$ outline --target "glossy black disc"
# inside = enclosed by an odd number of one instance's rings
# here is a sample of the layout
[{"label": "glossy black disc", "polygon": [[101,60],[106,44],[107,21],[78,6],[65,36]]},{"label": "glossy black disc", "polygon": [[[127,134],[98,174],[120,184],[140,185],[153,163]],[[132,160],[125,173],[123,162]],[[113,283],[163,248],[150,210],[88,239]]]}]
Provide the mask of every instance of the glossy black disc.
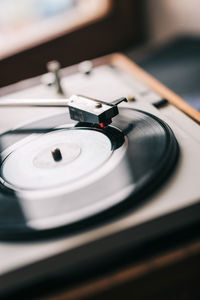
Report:
[{"label": "glossy black disc", "polygon": [[41,232],[58,228],[70,228],[86,220],[90,222],[93,217],[99,215],[103,217],[105,213],[125,204],[133,207],[136,202],[141,201],[154,190],[160,186],[174,168],[178,155],[178,147],[176,139],[168,125],[156,117],[146,112],[125,108],[121,108],[120,113],[114,120],[111,126],[104,128],[87,124],[78,124],[70,120],[68,114],[56,115],[30,124],[4,134],[0,136],[1,160],[0,218],[0,235],[14,235],[32,232]]}]

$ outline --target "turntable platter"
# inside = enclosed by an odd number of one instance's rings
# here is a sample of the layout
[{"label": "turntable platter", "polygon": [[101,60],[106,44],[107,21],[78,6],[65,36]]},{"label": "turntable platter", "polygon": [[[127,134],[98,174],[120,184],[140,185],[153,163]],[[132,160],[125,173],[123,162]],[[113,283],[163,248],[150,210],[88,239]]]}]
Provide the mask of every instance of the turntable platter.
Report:
[{"label": "turntable platter", "polygon": [[[175,136],[167,124],[151,114],[137,110],[125,108],[120,108],[120,113],[114,120],[112,125],[102,128],[84,123],[72,123],[65,114],[53,116],[3,134],[0,138],[1,151],[1,196],[7,196],[16,213],[7,209],[6,216],[11,215],[8,222],[4,219],[5,211],[1,208],[0,228],[10,234],[42,231],[77,224],[98,215],[103,217],[105,212],[109,212],[114,208],[121,208],[125,203],[132,207],[137,202],[143,200],[150,192],[161,184],[174,168],[178,155],[178,146]],[[20,210],[21,218],[16,210]]]}]

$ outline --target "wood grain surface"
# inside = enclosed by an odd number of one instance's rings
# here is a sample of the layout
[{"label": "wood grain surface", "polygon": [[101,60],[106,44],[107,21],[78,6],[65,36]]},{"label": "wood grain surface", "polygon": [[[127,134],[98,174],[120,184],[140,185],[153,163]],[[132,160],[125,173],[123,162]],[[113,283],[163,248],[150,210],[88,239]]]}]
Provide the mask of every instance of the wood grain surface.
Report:
[{"label": "wood grain surface", "polygon": [[118,271],[87,282],[87,281],[77,286],[56,293],[48,296],[39,298],[41,300],[64,300],[109,299],[133,299],[137,300],[152,299],[177,299],[181,300],[188,299],[199,299],[200,295],[198,284],[200,261],[200,241],[193,241],[188,244],[152,258],[140,263],[118,270]]}]

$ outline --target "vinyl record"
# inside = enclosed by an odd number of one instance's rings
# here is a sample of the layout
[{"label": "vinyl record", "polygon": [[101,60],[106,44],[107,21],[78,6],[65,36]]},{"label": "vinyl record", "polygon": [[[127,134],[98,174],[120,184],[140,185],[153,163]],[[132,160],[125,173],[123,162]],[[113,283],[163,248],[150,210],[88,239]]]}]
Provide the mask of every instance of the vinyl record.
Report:
[{"label": "vinyl record", "polygon": [[133,205],[138,199],[142,201],[149,193],[160,185],[174,167],[178,154],[178,147],[176,139],[169,126],[156,117],[146,112],[125,108],[121,108],[119,114],[111,125],[104,128],[83,123],[76,123],[70,119],[67,113],[52,116],[5,133],[0,136],[1,161],[0,186],[0,233],[10,235],[44,231],[74,225],[98,215],[104,216],[104,213],[124,204],[128,200],[129,205]]}]

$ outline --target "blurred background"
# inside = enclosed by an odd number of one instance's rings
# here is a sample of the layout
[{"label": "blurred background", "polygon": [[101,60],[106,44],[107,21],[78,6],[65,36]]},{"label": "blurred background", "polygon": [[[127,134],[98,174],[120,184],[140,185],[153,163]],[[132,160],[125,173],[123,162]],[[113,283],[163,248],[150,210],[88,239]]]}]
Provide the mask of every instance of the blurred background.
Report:
[{"label": "blurred background", "polygon": [[200,86],[199,82],[200,64],[200,25],[199,18],[200,4],[199,0],[0,0],[0,87],[5,86],[24,79],[39,75],[46,72],[46,63],[51,60],[57,59],[63,67],[77,63],[83,60],[90,59],[116,51],[123,52],[177,93],[193,106],[200,111]]}]

